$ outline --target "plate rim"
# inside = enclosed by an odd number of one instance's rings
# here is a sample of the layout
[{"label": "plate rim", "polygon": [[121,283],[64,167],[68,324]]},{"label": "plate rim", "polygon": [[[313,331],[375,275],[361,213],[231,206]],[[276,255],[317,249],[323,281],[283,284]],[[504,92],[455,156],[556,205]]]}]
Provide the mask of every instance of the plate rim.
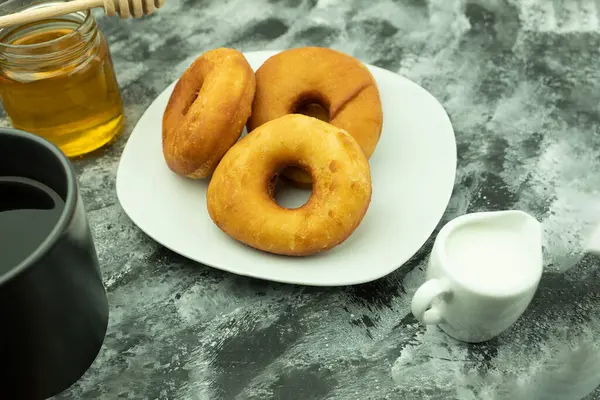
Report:
[{"label": "plate rim", "polygon": [[[452,149],[448,149],[448,155],[452,157],[452,181],[448,183],[449,189],[444,196],[443,202],[444,206],[424,241],[410,254],[397,260],[393,268],[386,269],[384,274],[365,275],[360,279],[344,279],[342,274],[336,283],[320,282],[313,280],[305,280],[270,277],[255,273],[253,269],[242,269],[242,271],[227,266],[218,266],[211,262],[199,261],[186,255],[157,239],[154,234],[142,228],[124,205],[122,191],[119,177],[125,154],[131,141],[132,136],[141,121],[158,99],[167,91],[172,92],[174,86],[179,79],[178,77],[170,83],[159,93],[154,97],[136,122],[119,157],[115,183],[117,198],[122,209],[134,225],[155,242],[175,253],[195,263],[237,275],[267,281],[288,284],[318,287],[330,287],[351,286],[376,281],[389,275],[404,266],[414,255],[418,253],[429,240],[445,214],[453,194],[456,181],[458,162],[456,135],[451,119],[441,102],[428,90],[416,82],[404,76],[390,70],[365,62],[359,58],[356,58],[368,68],[384,74],[393,75],[395,79],[401,79],[423,91],[434,101],[443,113],[449,127]],[[266,59],[285,50],[261,50],[257,51],[241,52],[246,57],[261,57]],[[197,57],[203,53],[198,53]],[[195,58],[191,57],[186,60]]]}]

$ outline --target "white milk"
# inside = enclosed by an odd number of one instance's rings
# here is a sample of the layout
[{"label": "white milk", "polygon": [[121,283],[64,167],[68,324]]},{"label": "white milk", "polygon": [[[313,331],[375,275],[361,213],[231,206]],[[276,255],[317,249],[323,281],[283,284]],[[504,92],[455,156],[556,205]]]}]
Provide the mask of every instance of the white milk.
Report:
[{"label": "white milk", "polygon": [[449,271],[466,286],[499,293],[511,292],[520,289],[524,283],[529,283],[535,270],[530,266],[539,263],[539,248],[533,248],[524,224],[520,223],[516,218],[494,218],[489,220],[473,221],[457,228],[449,234],[445,246],[445,255]]}]

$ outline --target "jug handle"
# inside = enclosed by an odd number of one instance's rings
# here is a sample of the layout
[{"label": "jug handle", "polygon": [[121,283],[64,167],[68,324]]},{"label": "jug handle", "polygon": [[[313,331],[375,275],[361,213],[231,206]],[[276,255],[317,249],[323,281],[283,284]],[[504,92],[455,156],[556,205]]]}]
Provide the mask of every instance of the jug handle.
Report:
[{"label": "jug handle", "polygon": [[412,299],[412,313],[418,320],[428,325],[436,325],[443,321],[443,317],[439,308],[431,306],[434,299],[445,294],[450,294],[450,289],[449,284],[444,280],[434,278],[428,280],[418,288]]}]

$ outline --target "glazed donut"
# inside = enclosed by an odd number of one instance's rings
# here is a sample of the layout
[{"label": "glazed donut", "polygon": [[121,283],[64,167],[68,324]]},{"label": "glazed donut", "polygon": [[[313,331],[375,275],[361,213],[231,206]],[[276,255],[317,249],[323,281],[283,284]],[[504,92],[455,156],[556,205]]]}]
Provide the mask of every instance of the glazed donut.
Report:
[{"label": "glazed donut", "polygon": [[196,179],[210,176],[225,153],[239,138],[250,114],[256,86],[254,72],[241,52],[233,49],[220,48],[206,52],[196,59],[182,75],[176,84],[163,114],[162,127],[162,141],[164,157],[169,168],[177,174]]},{"label": "glazed donut", "polygon": [[[354,138],[345,131],[330,124],[311,117],[299,114],[288,114],[264,124],[235,144],[225,155],[216,169],[209,184],[207,194],[207,206],[210,217],[221,230],[235,239],[257,249],[276,254],[295,256],[305,256],[330,249],[346,240],[360,224],[369,206],[372,192],[369,163],[364,153]],[[297,166],[311,173],[313,187],[312,193],[307,203],[296,209],[283,208],[274,201],[273,179],[282,168],[291,165]]]},{"label": "glazed donut", "polygon": [[[381,135],[383,120],[382,106],[376,82],[367,67],[353,57],[331,49],[316,47],[302,47],[283,51],[269,58],[256,72],[256,92],[251,116],[247,125],[249,133],[266,122],[290,113],[303,113],[316,117],[314,110],[306,112],[300,111],[308,105],[318,104],[323,107],[326,115],[321,118],[348,132],[355,138],[369,159],[372,155]],[[302,185],[310,184],[310,176],[305,172],[298,169],[289,169],[284,172],[285,176]]]}]

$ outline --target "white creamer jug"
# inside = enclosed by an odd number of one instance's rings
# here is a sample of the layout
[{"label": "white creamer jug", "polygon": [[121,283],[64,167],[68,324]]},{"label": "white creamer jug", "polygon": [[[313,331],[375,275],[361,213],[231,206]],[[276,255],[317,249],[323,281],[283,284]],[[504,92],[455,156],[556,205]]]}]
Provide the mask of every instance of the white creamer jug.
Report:
[{"label": "white creamer jug", "polygon": [[514,323],[526,309],[537,289],[542,273],[542,229],[538,221],[527,213],[515,210],[474,213],[461,216],[449,222],[440,230],[433,247],[427,271],[427,280],[416,292],[412,301],[412,311],[416,318],[427,324],[437,324],[445,332],[456,339],[467,342],[482,342],[495,337]]}]

